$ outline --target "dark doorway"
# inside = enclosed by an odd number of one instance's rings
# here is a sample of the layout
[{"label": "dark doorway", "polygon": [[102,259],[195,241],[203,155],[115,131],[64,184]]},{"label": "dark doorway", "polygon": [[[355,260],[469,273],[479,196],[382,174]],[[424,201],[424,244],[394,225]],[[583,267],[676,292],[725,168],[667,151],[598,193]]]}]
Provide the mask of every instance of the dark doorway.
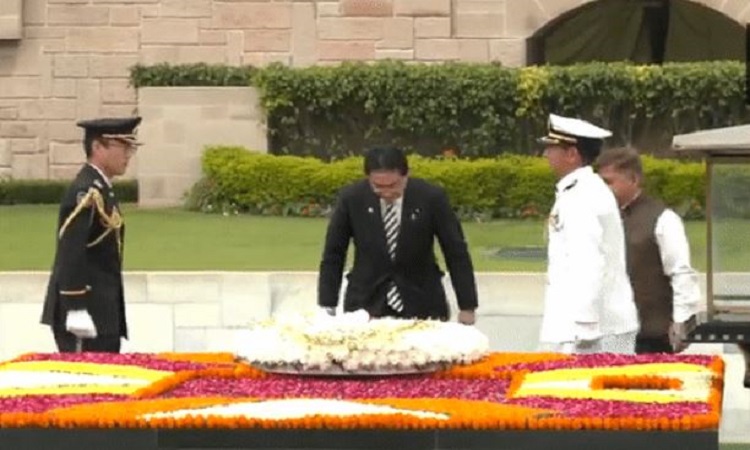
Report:
[{"label": "dark doorway", "polygon": [[606,62],[627,61],[642,64],[659,64],[667,62],[711,61],[722,60],[745,60],[745,31],[742,25],[717,11],[689,0],[600,0],[585,5],[560,16],[535,33],[527,42],[528,60],[529,65],[540,64],[567,65],[577,63],[600,61]]}]

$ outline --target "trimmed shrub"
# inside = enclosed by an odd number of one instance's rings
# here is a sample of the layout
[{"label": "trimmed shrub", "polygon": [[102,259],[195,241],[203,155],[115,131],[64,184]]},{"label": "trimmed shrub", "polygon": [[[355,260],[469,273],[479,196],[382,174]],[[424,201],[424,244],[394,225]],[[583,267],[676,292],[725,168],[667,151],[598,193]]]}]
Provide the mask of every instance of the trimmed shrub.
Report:
[{"label": "trimmed shrub", "polygon": [[[209,212],[238,212],[268,215],[324,216],[329,212],[341,187],[363,177],[362,157],[351,157],[327,163],[311,157],[282,156],[254,153],[240,147],[209,147],[203,155],[204,179],[195,185],[186,202],[187,208]],[[462,218],[480,220],[495,218],[532,218],[547,216],[554,200],[554,177],[544,158],[518,155],[510,155],[472,160],[453,158],[433,159],[411,154],[409,158],[411,174],[438,184],[446,189],[453,205]],[[683,162],[645,157],[644,168],[649,183],[646,190],[660,197],[682,214],[691,217],[701,217],[703,213],[705,185],[703,163]]]}]

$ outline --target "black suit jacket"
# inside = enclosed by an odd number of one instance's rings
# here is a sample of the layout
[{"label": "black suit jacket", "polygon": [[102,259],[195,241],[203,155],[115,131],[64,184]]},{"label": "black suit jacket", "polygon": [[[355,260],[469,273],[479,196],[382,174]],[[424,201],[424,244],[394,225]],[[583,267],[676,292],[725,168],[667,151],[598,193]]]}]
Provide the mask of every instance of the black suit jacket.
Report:
[{"label": "black suit jacket", "polygon": [[80,171],[62,199],[59,211],[57,248],[42,315],[42,322],[60,331],[65,330],[65,323],[68,311],[86,309],[91,316],[100,336],[127,336],[122,274],[122,254],[124,238],[124,230],[117,201],[112,190],[98,171],[87,163]]},{"label": "black suit jacket", "polygon": [[[445,190],[417,178],[409,178],[403,198],[401,222],[395,260],[391,260],[387,250],[379,198],[372,190],[367,180],[357,182],[342,189],[328,227],[319,273],[318,302],[320,306],[333,307],[337,305],[349,241],[354,243],[354,260],[352,270],[347,274],[348,284],[344,299],[344,310],[351,311],[364,308],[374,316],[393,315],[406,317],[446,319],[450,316],[445,293],[441,280],[444,274],[437,265],[433,249],[436,236],[444,255],[461,310],[474,310],[478,304],[473,267],[461,225],[450,205]],[[387,308],[385,301],[386,288],[391,279],[397,284],[404,306],[400,315]]]}]

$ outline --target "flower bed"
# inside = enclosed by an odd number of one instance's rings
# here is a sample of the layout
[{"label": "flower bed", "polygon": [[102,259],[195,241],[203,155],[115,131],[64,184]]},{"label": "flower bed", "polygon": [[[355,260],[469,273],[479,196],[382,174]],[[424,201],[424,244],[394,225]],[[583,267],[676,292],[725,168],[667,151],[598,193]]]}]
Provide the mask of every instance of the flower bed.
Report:
[{"label": "flower bed", "polygon": [[31,354],[0,364],[0,427],[123,428],[183,428],[408,429],[529,430],[596,429],[619,430],[716,430],[720,419],[724,365],[720,357],[659,355],[639,356],[605,355],[568,356],[552,354],[492,354],[477,363],[426,375],[341,379],[269,374],[235,361],[232,354]]}]

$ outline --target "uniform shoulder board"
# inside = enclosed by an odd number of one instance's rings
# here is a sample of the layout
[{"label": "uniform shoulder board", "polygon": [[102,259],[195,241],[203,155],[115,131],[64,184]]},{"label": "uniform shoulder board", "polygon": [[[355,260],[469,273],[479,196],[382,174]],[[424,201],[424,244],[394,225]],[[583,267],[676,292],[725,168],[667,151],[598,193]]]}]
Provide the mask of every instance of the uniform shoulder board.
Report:
[{"label": "uniform shoulder board", "polygon": [[576,178],[572,183],[567,186],[563,189],[563,192],[570,190],[575,187],[578,181]]},{"label": "uniform shoulder board", "polygon": [[84,199],[87,196],[88,192],[86,191],[79,191],[76,196],[76,204],[80,204]]},{"label": "uniform shoulder board", "polygon": [[[79,188],[76,194],[76,204],[79,205],[83,202],[90,202],[91,200],[101,196],[101,192],[102,190],[98,188],[98,180],[94,180],[94,182],[87,188]],[[87,203],[84,207],[89,205]]]}]

